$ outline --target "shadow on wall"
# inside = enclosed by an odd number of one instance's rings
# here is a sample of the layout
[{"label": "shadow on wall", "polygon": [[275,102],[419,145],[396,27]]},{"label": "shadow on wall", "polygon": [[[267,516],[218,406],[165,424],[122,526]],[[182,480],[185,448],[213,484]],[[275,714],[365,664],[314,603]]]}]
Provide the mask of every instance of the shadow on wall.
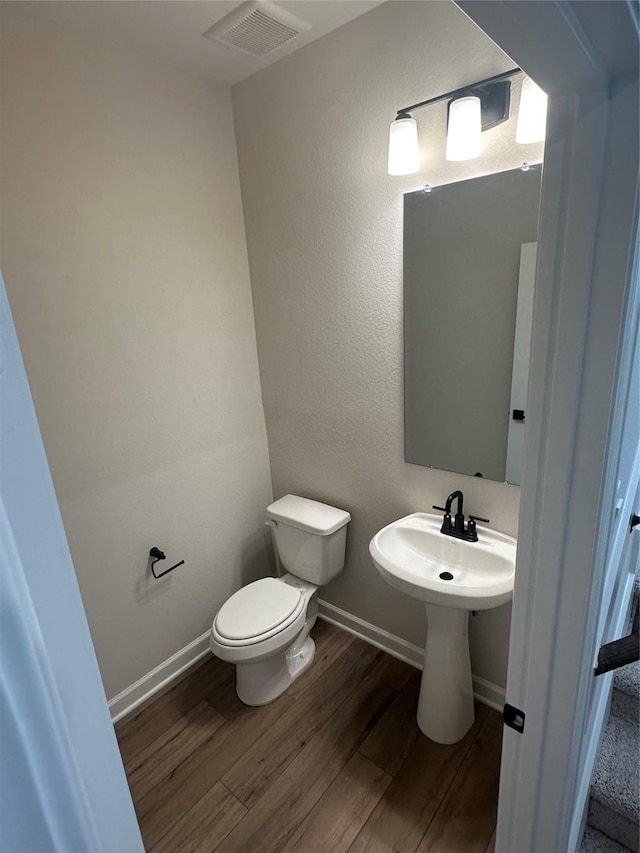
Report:
[{"label": "shadow on wall", "polygon": [[241,550],[240,586],[244,587],[250,583],[267,576],[277,577],[275,553],[270,533],[265,527],[264,532],[261,530],[244,540]]},{"label": "shadow on wall", "polygon": [[167,575],[165,578],[157,579],[153,577],[151,570],[151,558],[142,556],[137,564],[138,576],[135,586],[134,591],[136,602],[142,604],[152,601],[169,592],[171,588],[171,575]]}]

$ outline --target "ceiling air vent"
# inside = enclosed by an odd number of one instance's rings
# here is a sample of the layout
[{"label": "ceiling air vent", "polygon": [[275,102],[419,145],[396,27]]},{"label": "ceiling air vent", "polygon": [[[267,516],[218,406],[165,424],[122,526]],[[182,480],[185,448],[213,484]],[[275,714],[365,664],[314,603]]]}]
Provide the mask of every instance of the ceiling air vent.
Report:
[{"label": "ceiling air vent", "polygon": [[254,57],[264,57],[298,37],[303,32],[309,29],[311,25],[282,9],[268,0],[255,0],[244,3],[205,32],[204,36],[246,55]]}]

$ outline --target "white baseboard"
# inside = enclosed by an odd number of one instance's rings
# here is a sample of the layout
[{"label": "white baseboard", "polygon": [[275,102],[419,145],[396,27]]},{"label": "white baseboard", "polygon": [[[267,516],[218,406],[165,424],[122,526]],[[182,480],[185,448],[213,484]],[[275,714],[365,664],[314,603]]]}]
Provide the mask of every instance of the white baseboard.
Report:
[{"label": "white baseboard", "polygon": [[[130,713],[137,707],[166,686],[208,653],[210,632],[207,631],[112,699],[108,704],[113,724]],[[319,600],[319,617],[333,624],[418,669],[422,669],[424,649],[415,645],[324,601]],[[478,700],[501,712],[505,701],[505,690],[477,676],[473,676],[474,695]]]},{"label": "white baseboard", "polygon": [[422,669],[425,650],[329,603],[319,599],[319,617],[330,623],[335,625],[380,649],[418,669]]},{"label": "white baseboard", "polygon": [[207,654],[209,647],[210,630],[202,635],[180,650],[108,702],[113,724],[131,713],[134,709],[179,676],[183,672]]},{"label": "white baseboard", "polygon": [[499,686],[477,676],[472,674],[472,678],[474,695],[477,700],[490,707],[502,714],[506,700],[506,693],[505,688]]},{"label": "white baseboard", "polygon": [[[319,599],[319,617],[337,626],[395,657],[421,670],[423,665],[424,650],[420,647],[394,635],[331,604]],[[472,675],[474,695],[477,700],[493,708],[501,713],[505,702],[505,689],[474,675]]]}]

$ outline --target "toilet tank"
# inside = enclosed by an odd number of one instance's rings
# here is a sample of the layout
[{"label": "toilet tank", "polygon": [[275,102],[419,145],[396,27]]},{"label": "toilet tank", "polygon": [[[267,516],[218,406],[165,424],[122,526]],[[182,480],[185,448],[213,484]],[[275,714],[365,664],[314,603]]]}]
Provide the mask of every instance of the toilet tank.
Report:
[{"label": "toilet tank", "polygon": [[279,559],[284,569],[307,582],[318,585],[325,585],[340,572],[344,566],[347,525],[351,517],[349,513],[323,503],[293,495],[287,495],[272,503],[267,509],[267,516],[271,520],[273,533]]}]

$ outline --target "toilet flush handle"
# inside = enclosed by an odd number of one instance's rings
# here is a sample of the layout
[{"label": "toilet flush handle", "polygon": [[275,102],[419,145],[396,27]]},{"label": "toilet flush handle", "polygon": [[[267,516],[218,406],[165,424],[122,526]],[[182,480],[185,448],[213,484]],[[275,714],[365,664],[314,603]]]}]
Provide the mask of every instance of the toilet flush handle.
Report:
[{"label": "toilet flush handle", "polygon": [[277,521],[270,519],[264,522],[265,526],[267,526],[273,528],[277,527]]}]

